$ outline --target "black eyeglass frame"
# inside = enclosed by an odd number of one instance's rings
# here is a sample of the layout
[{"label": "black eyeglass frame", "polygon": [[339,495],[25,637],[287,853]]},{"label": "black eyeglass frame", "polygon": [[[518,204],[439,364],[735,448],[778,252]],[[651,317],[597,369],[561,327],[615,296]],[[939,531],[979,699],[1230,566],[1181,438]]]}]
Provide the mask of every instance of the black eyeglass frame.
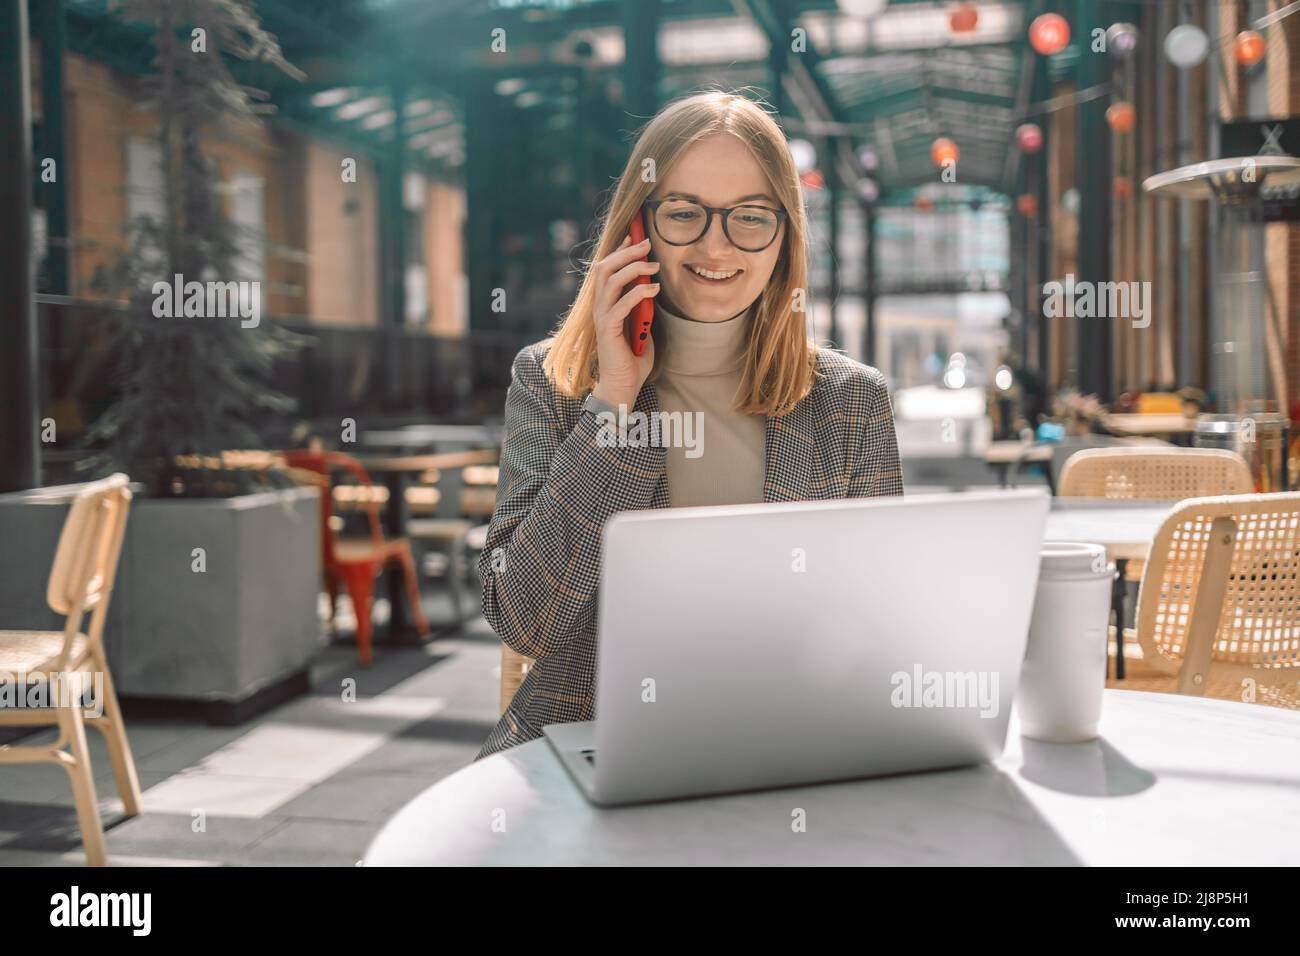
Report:
[{"label": "black eyeglass frame", "polygon": [[[751,203],[747,203],[728,208],[709,207],[694,200],[684,200],[706,211],[706,221],[704,227],[696,238],[687,242],[674,242],[666,238],[658,228],[657,209],[669,199],[647,200],[642,204],[650,213],[650,221],[656,235],[667,244],[680,247],[692,245],[698,242],[708,234],[715,214],[721,218],[724,235],[733,246],[742,251],[752,253],[764,251],[774,242],[781,233],[781,226],[788,218],[788,212],[783,209],[773,209]],[[729,216],[737,210],[748,208],[760,209],[777,217],[777,227],[771,239],[761,247],[749,249],[737,244],[729,232]]]}]

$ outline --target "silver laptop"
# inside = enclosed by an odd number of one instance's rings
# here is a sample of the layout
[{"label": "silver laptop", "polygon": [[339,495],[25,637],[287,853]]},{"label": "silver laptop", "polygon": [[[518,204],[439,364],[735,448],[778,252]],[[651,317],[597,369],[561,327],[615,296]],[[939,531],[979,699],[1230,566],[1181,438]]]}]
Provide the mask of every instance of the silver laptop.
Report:
[{"label": "silver laptop", "polygon": [[600,601],[596,721],[548,725],[543,732],[582,790],[596,804],[613,805],[960,766],[995,759],[1002,751],[1026,645],[1049,497],[1033,490],[638,511],[618,514],[605,525]]}]

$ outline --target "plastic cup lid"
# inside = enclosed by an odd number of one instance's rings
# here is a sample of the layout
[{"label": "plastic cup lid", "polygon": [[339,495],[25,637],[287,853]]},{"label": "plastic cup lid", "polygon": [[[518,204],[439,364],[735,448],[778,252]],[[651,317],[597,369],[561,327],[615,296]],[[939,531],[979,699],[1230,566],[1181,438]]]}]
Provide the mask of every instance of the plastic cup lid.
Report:
[{"label": "plastic cup lid", "polygon": [[1056,542],[1051,541],[1042,543],[1040,569],[1049,573],[1070,574],[1107,574],[1108,561],[1105,547],[1101,545],[1081,542]]}]

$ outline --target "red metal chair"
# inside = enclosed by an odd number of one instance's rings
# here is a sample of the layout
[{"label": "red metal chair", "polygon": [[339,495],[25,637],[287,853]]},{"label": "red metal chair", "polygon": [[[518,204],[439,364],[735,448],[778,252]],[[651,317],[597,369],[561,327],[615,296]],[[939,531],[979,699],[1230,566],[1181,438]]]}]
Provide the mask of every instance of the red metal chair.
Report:
[{"label": "red metal chair", "polygon": [[399,562],[405,576],[412,616],[422,638],[430,632],[420,604],[418,583],[410,543],[406,537],[385,538],[381,530],[378,507],[371,495],[364,500],[370,531],[369,537],[342,537],[334,529],[334,498],[331,478],[335,472],[347,472],[368,490],[375,487],[366,469],[355,459],[343,453],[309,449],[286,451],[285,458],[290,466],[315,473],[323,478],[320,505],[324,581],[330,600],[330,615],[332,623],[340,581],[351,597],[357,622],[356,634],[361,664],[368,666],[373,662],[371,645],[373,582],[378,573],[392,562]]}]

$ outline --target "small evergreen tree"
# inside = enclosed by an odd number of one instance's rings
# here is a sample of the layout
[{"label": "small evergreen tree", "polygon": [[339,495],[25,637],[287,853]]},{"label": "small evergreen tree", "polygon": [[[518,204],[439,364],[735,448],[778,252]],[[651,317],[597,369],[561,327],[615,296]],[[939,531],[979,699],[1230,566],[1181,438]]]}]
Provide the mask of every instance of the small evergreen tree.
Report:
[{"label": "small evergreen tree", "polygon": [[[215,456],[226,450],[256,447],[274,417],[292,410],[294,402],[270,385],[272,362],[300,344],[297,337],[267,321],[243,328],[238,317],[156,317],[154,284],[181,275],[185,282],[229,281],[247,277],[235,274],[239,248],[235,226],[224,213],[218,170],[201,149],[202,135],[220,128],[225,136],[237,135],[239,121],[253,120],[274,108],[258,101],[266,97],[236,81],[224,56],[263,63],[301,80],[302,74],[284,59],[276,39],[263,30],[250,0],[124,0],[117,9],[122,17],[155,25],[156,72],[143,82],[157,107],[161,168],[162,221],[142,220],[129,224],[127,252],[106,275],[106,285],[129,301],[115,349],[117,399],[92,426],[88,437],[96,453],[84,464],[94,470],[122,469],[156,495],[213,493],[176,467],[177,456]],[[226,494],[242,489],[226,485]]]}]

